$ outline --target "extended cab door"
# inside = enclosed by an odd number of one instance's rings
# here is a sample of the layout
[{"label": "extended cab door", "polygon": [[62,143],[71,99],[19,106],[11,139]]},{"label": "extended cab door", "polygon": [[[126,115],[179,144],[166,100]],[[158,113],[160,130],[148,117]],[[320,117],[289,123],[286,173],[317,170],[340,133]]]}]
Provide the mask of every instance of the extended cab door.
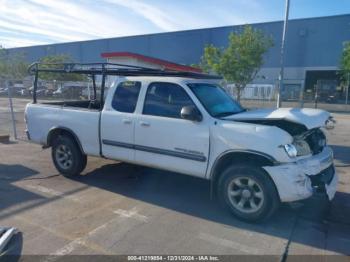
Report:
[{"label": "extended cab door", "polygon": [[135,117],[134,112],[136,107],[139,94],[141,87],[141,82],[135,81],[124,81],[119,83],[114,92],[109,98],[107,98],[101,118],[101,134],[102,152],[104,156],[113,159],[133,162],[135,158],[134,143],[134,135]]},{"label": "extended cab door", "polygon": [[182,86],[173,83],[159,82],[149,83],[147,88],[142,113],[138,115],[135,125],[135,158],[136,162],[146,165],[198,176],[203,177],[205,176],[208,161],[209,143],[209,127],[204,121],[196,122],[182,119],[180,115],[182,107],[191,105],[195,107],[195,104]]}]

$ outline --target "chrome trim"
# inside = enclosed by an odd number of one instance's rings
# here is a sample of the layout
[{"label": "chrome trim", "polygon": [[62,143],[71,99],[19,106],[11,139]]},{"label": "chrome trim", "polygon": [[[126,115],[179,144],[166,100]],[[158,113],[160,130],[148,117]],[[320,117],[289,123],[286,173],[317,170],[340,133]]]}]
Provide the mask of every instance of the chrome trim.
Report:
[{"label": "chrome trim", "polygon": [[195,154],[178,152],[176,151],[162,149],[144,146],[135,145],[135,149],[138,150],[153,153],[160,154],[177,157],[186,159],[203,162],[207,161],[205,156],[200,156]]},{"label": "chrome trim", "polygon": [[157,148],[145,146],[137,145],[121,142],[103,139],[102,142],[103,144],[113,146],[120,147],[137,150],[152,153],[165,155],[182,158],[201,162],[204,162],[208,159],[204,156],[201,156],[196,154],[188,153],[184,153],[176,151]]},{"label": "chrome trim", "polygon": [[112,146],[121,147],[132,149],[136,149],[134,147],[134,145],[126,143],[120,142],[104,139],[102,141],[103,144]]}]

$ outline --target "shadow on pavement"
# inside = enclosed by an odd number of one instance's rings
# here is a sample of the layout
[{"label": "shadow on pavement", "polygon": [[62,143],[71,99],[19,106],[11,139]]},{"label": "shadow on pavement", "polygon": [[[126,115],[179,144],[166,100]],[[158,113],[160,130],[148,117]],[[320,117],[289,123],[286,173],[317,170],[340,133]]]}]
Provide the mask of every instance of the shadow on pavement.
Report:
[{"label": "shadow on pavement", "polygon": [[[294,225],[302,223],[307,220],[311,227],[326,238],[327,236],[327,217],[329,217],[329,201],[325,198],[321,196],[311,199],[298,207],[292,207],[289,205],[282,205],[276,215],[267,221],[259,224],[250,224],[242,222],[233,217],[230,213],[221,208],[217,200],[211,200],[209,195],[210,189],[209,181],[189,176],[148,168],[136,166],[124,163],[117,163],[103,166],[85,175],[72,178],[76,181],[135,199],[197,217],[225,225],[266,234],[286,239],[291,238],[291,230]],[[324,241],[315,241],[301,237],[296,241],[305,245],[323,249]],[[334,251],[346,254],[350,254],[350,249],[344,249],[340,250],[338,246]],[[350,195],[343,193],[343,195],[350,203]]]},{"label": "shadow on pavement", "polygon": [[334,159],[338,161],[340,164],[349,165],[350,165],[350,148],[349,146],[331,145],[330,145],[333,150],[334,154]]},{"label": "shadow on pavement", "polygon": [[[331,205],[328,219],[332,222],[336,223],[347,224],[350,228],[350,197],[348,193],[341,192],[337,192],[336,196],[332,202],[332,205]],[[350,244],[349,246],[349,252],[350,250]]]},{"label": "shadow on pavement", "polygon": [[[56,196],[49,198],[43,196],[29,191],[24,188],[15,185],[15,183],[21,180],[42,179],[40,178],[30,178],[33,176],[40,173],[35,170],[29,168],[22,165],[10,165],[0,164],[0,219],[4,219],[6,218],[47,203],[60,199],[78,192],[83,190],[86,188],[80,188],[69,191],[64,194],[60,196]],[[57,174],[51,176],[49,177],[57,176]],[[25,205],[24,203],[30,203]],[[10,224],[5,226],[11,226]]]},{"label": "shadow on pavement", "polygon": [[[328,238],[329,223],[343,223],[348,220],[350,212],[344,213],[345,208],[349,209],[350,194],[338,192],[330,208],[327,200],[321,197],[311,199],[298,207],[292,207],[288,205],[283,205],[274,217],[261,224],[247,224],[236,219],[228,212],[219,206],[218,201],[209,199],[210,186],[209,181],[189,176],[123,163],[116,163],[102,166],[84,175],[72,178],[72,180],[83,183],[87,186],[92,186],[131,198],[200,218],[228,226],[278,237],[287,240],[291,239],[292,228],[297,227],[296,237],[292,238],[293,242],[323,250],[325,241],[315,241],[315,237]],[[0,164],[0,190],[6,198],[3,202],[0,197],[0,219],[15,215],[26,210],[60,199],[64,196],[46,198],[23,189],[13,184],[15,182],[39,173],[22,165],[6,165]],[[342,245],[330,245],[326,249],[344,254],[350,254],[350,247]],[[18,209],[8,207],[17,205],[29,201],[33,202],[24,207],[20,205]],[[64,194],[69,195],[80,191],[82,189],[77,189]],[[13,252],[19,255],[20,252]],[[350,239],[349,235],[346,239]]]},{"label": "shadow on pavement", "polygon": [[13,205],[16,205],[20,203],[39,199],[43,198],[41,196],[28,191],[17,186],[13,185],[13,183],[22,179],[38,174],[38,172],[25,166],[16,164],[17,165],[10,165],[0,164],[0,189],[1,193],[5,196],[6,194],[6,200],[2,201],[0,200],[0,211],[5,209]]}]

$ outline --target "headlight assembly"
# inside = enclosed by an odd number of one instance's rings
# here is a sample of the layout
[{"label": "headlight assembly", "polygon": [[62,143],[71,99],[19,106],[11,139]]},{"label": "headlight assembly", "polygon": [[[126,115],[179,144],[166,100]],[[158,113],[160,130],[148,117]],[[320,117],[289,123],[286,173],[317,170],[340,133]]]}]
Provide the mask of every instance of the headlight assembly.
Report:
[{"label": "headlight assembly", "polygon": [[289,157],[293,158],[296,157],[298,152],[297,151],[296,147],[292,144],[288,144],[284,145],[284,148]]},{"label": "headlight assembly", "polygon": [[308,144],[305,140],[294,140],[292,144],[287,144],[283,146],[285,150],[289,157],[293,158],[299,156],[303,156],[307,155],[311,153],[311,150]]},{"label": "headlight assembly", "polygon": [[295,147],[297,151],[297,156],[302,156],[307,155],[311,153],[311,150],[309,144],[304,140],[295,140],[293,143],[293,144]]}]

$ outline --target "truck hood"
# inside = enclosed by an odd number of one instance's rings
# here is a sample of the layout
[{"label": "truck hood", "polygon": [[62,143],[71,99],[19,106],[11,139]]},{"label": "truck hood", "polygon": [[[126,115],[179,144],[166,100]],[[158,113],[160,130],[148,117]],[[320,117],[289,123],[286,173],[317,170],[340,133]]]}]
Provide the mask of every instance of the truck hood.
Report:
[{"label": "truck hood", "polygon": [[297,124],[305,126],[307,129],[311,129],[321,127],[326,125],[326,121],[330,118],[330,113],[323,110],[305,108],[301,109],[297,108],[280,108],[278,109],[264,109],[252,110],[244,112],[223,118],[223,119],[227,120],[231,120],[261,124],[268,124],[271,122],[285,122],[284,125],[289,124]]}]

